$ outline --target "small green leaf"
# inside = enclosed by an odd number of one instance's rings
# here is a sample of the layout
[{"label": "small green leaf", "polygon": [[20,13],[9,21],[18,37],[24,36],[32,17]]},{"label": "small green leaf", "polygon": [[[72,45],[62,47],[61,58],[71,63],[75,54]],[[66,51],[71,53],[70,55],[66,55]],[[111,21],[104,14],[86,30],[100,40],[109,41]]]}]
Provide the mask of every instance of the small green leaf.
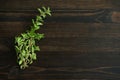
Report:
[{"label": "small green leaf", "polygon": [[37,16],[36,19],[37,17],[36,21],[39,22],[43,22],[43,20],[41,16]]},{"label": "small green leaf", "polygon": [[19,48],[21,51],[23,47],[23,44],[19,43],[20,47],[19,45]]},{"label": "small green leaf", "polygon": [[41,14],[42,10],[39,8],[38,9],[38,10]]},{"label": "small green leaf", "polygon": [[32,45],[32,54],[34,51],[34,47]]},{"label": "small green leaf", "polygon": [[35,46],[35,50],[40,51],[40,50],[39,46]]},{"label": "small green leaf", "polygon": [[23,33],[21,34],[23,38],[28,39],[30,37],[25,33]]},{"label": "small green leaf", "polygon": [[27,34],[31,37],[34,37],[35,36],[33,32],[31,32]]},{"label": "small green leaf", "polygon": [[30,63],[31,64],[34,62],[31,60]]},{"label": "small green leaf", "polygon": [[45,12],[46,12],[46,8],[43,6],[42,8],[44,11]]},{"label": "small green leaf", "polygon": [[47,12],[48,15],[51,16],[51,13]]},{"label": "small green leaf", "polygon": [[35,60],[36,60],[36,54],[34,53],[32,53],[32,59]]},{"label": "small green leaf", "polygon": [[50,16],[51,16],[51,11],[49,7],[48,6],[46,13]]},{"label": "small green leaf", "polygon": [[46,17],[45,13],[41,13],[41,15],[44,19]]},{"label": "small green leaf", "polygon": [[35,39],[40,40],[42,38],[44,38],[44,34],[39,34],[38,32],[35,36]]},{"label": "small green leaf", "polygon": [[22,60],[20,60],[19,63],[20,66],[22,64]]},{"label": "small green leaf", "polygon": [[18,46],[15,46],[15,49],[18,54],[20,51],[20,50]]},{"label": "small green leaf", "polygon": [[24,51],[23,49],[22,53],[21,53],[24,58],[26,55],[25,49]]},{"label": "small green leaf", "polygon": [[23,66],[21,64],[20,69],[23,69]]},{"label": "small green leaf", "polygon": [[21,39],[21,37],[16,37],[15,40],[17,43],[21,42],[22,37]]},{"label": "small green leaf", "polygon": [[26,46],[25,49],[27,51],[29,47],[30,46]]},{"label": "small green leaf", "polygon": [[32,23],[35,24],[34,18],[33,20],[32,18]]},{"label": "small green leaf", "polygon": [[38,27],[39,26],[43,25],[43,23],[39,22],[37,22]]}]

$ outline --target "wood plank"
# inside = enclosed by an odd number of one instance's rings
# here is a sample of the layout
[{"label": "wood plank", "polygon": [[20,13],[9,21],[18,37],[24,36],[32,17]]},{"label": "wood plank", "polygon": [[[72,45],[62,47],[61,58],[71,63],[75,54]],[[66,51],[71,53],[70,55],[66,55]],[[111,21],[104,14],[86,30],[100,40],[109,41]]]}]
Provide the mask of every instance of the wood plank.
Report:
[{"label": "wood plank", "polygon": [[[37,60],[31,65],[29,66],[44,67],[42,68],[46,67],[50,68],[65,67],[80,68],[87,69],[91,68],[104,67],[115,67],[120,66],[119,61],[120,60],[119,56],[119,52],[104,52],[106,51],[98,52],[86,52],[88,53],[74,52],[73,51],[65,52],[66,51],[60,52],[61,51],[56,52],[52,51],[54,52],[40,52],[38,53],[37,51]],[[16,66],[17,62],[16,64],[16,57],[14,52],[13,54],[11,50],[11,53],[7,53],[1,54],[0,59],[2,60],[0,61],[1,65],[0,66],[1,68],[7,66],[7,69],[5,70],[9,70],[13,67]],[[5,71],[4,68],[3,71]],[[119,71],[118,73],[120,73]]]},{"label": "wood plank", "polygon": [[[50,67],[71,67],[69,66],[75,67],[90,68],[102,66],[119,66],[119,50],[118,52],[116,51],[106,51],[104,48],[104,50],[99,52],[99,51],[98,49],[97,51],[94,47],[93,50],[95,49],[96,51],[90,51],[92,52],[88,51],[87,47],[85,50],[87,51],[81,51],[83,50],[82,48],[80,52],[79,52],[71,50],[71,48],[67,47],[63,47],[66,48],[70,51],[65,52],[67,51],[61,51],[61,46],[60,48],[59,46],[58,51],[53,50],[52,52],[48,51],[48,50],[37,53],[38,57],[37,61],[33,64],[37,66]],[[15,53],[13,51],[12,49],[12,51],[8,53],[2,52],[4,53],[1,53],[0,59],[1,59],[0,63],[3,65],[13,65],[11,64],[15,65],[16,62],[14,61],[16,60],[15,57]],[[99,47],[102,48],[104,47]],[[10,56],[5,56],[8,55]],[[88,64],[83,64],[86,63]],[[79,47],[78,49],[80,49]],[[5,60],[7,61],[4,61]]]},{"label": "wood plank", "polygon": [[[46,0],[42,1],[38,0],[34,1],[35,0],[19,0],[21,1],[15,0],[11,0],[9,3],[9,0],[5,1],[4,0],[0,0],[1,6],[0,4],[0,9],[1,11],[10,10],[8,11],[13,10],[33,10],[44,5],[44,6],[48,6],[55,9],[56,8],[57,10],[57,8],[61,9],[59,8],[73,9],[77,9],[84,8],[82,9],[89,8],[87,9],[94,8],[114,8],[119,7],[119,1],[117,0],[111,1],[113,0],[89,0],[91,1],[85,0],[73,0],[75,1],[71,0],[64,0],[66,1],[58,0],[54,1]],[[116,5],[117,3],[117,7]]]},{"label": "wood plank", "polygon": [[[46,21],[51,22],[77,22],[92,23],[96,22],[99,23],[119,23],[120,19],[119,16],[120,12],[119,10],[103,9],[89,9],[91,10],[87,9],[71,10],[65,10],[61,9],[63,10],[53,10],[52,15],[52,17],[48,17]],[[0,21],[3,22],[3,21],[8,22],[8,21],[12,22],[17,21],[26,22],[30,22],[33,17],[34,19],[36,14],[37,16],[37,12],[35,11],[14,11],[12,12],[8,11],[6,12],[0,12]]]},{"label": "wood plank", "polygon": [[[98,80],[103,79],[101,80],[114,79],[119,79],[119,77],[120,79],[119,74],[112,73],[108,71],[106,71],[106,69],[110,69],[112,67],[102,67],[89,69],[73,68],[69,68],[71,67],[67,68],[62,67],[56,68],[49,68],[35,67],[33,66],[32,68],[24,71],[20,72],[18,78],[21,79],[26,80],[30,79],[34,80],[32,79],[39,79],[37,78],[45,80],[43,79],[51,79],[55,80],[59,79],[61,80],[61,79],[65,80],[70,79],[75,79],[75,80],[80,79],[84,79],[93,80],[91,79],[95,80]],[[34,69],[34,71],[30,71],[32,70]],[[30,75],[31,77],[31,78],[29,77]],[[29,75],[28,73],[29,71]],[[37,76],[34,76],[35,75]]]},{"label": "wood plank", "polygon": [[[28,69],[22,72],[16,72],[16,67],[12,66],[11,67],[14,67],[9,70],[14,71],[14,73],[10,72],[9,75],[9,79],[12,75],[14,77],[18,76],[13,74],[19,74],[18,78],[23,78],[27,79],[31,78],[31,77],[28,76],[32,76],[32,80],[33,79],[37,79],[39,77],[43,79],[45,78],[46,79],[45,77],[53,79],[55,78],[52,76],[55,76],[60,79],[61,78],[58,76],[63,75],[67,77],[60,77],[64,79],[68,78],[68,76],[71,76],[70,78],[77,78],[81,79],[82,76],[84,76],[84,79],[87,74],[89,76],[85,78],[89,78],[87,79],[92,78],[106,79],[111,78],[119,78],[119,71],[114,71],[120,69],[119,60],[119,56],[115,55],[114,53],[112,54],[108,53],[107,55],[106,53],[101,55],[101,53],[98,53],[89,55],[85,54],[79,55],[58,55],[56,52],[56,55],[40,55],[42,56],[38,58],[37,63],[36,61],[33,65],[35,65],[28,68]],[[11,66],[6,66],[6,69],[11,68],[9,67]],[[74,75],[75,73],[76,77],[72,77],[72,76],[73,73]],[[5,73],[4,69],[2,71],[0,71]],[[38,75],[34,77],[34,74]],[[94,78],[93,74],[94,75],[97,74]],[[10,62],[9,64],[11,65]],[[86,63],[88,64],[83,64]],[[3,74],[5,75],[7,74]]]},{"label": "wood plank", "polygon": [[[88,23],[58,23],[52,22],[54,23],[47,23],[49,22],[45,23],[44,27],[42,27],[40,31],[37,32],[44,33],[45,33],[47,39],[48,38],[67,38],[74,37],[72,38],[79,37],[119,37],[119,34],[120,24],[110,23],[92,23],[94,24]],[[29,27],[28,25],[30,25],[30,23],[22,22],[1,22],[0,25],[1,29],[0,30],[0,36],[3,37],[14,37],[16,35],[20,34],[22,32],[27,31],[25,30],[30,28]]]}]

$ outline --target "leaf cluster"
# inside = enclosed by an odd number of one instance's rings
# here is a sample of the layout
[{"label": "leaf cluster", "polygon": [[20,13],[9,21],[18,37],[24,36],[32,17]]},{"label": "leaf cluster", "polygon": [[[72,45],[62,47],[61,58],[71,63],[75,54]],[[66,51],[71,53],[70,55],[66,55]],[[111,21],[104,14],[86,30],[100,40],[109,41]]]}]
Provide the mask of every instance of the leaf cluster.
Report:
[{"label": "leaf cluster", "polygon": [[36,19],[32,19],[32,24],[31,29],[26,31],[25,33],[21,33],[21,35],[15,37],[15,48],[17,56],[17,61],[20,67],[20,69],[24,69],[30,65],[28,64],[32,64],[34,59],[35,60],[37,59],[35,51],[40,51],[39,45],[38,47],[36,44],[36,40],[42,40],[40,39],[44,38],[44,34],[37,33],[36,30],[41,29],[39,28],[43,25],[44,19],[45,19],[47,15],[51,16],[51,12],[49,6],[48,8],[42,7],[41,9],[39,8],[38,7],[39,15],[36,16]]}]

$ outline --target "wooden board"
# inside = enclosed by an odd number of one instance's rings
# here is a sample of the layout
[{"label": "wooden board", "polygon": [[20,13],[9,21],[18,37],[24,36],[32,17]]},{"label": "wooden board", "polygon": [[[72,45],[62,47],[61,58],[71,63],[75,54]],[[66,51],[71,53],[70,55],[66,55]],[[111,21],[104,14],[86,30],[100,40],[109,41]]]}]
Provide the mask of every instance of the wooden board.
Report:
[{"label": "wooden board", "polygon": [[35,0],[37,1],[33,0],[19,0],[21,1],[17,0],[10,0],[12,1],[6,0],[7,1],[2,0],[0,1],[1,5],[0,4],[1,9],[0,10],[19,10],[17,9],[22,10],[32,10],[42,6],[48,6],[55,9],[75,9],[86,8],[88,9],[93,8],[97,9],[95,8],[119,8],[119,0],[113,0],[115,1],[111,0],[89,0],[91,1],[85,0],[63,0],[65,1],[61,0],[51,0],[53,1],[47,0],[42,1],[40,0]]},{"label": "wooden board", "polygon": [[[49,0],[19,0],[0,0],[0,80],[37,80],[119,80],[120,78],[120,8],[119,10],[120,5],[119,0],[57,0],[53,1]],[[14,37],[25,31],[30,28],[31,23],[31,19],[36,17],[34,16],[38,14],[36,8],[43,6],[50,6],[52,10],[52,17],[48,17],[45,21],[44,26],[37,32],[45,33],[45,38],[36,44],[40,46],[41,50],[40,52],[37,52],[37,59],[28,69],[24,70],[20,70],[16,62],[16,54],[14,48]]]}]

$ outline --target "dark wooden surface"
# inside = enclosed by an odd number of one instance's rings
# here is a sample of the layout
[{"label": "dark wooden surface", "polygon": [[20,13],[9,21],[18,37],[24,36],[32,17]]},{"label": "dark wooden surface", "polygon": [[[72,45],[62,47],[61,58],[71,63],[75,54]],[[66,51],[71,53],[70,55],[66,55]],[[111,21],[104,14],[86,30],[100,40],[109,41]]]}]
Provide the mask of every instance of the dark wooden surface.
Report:
[{"label": "dark wooden surface", "polygon": [[[0,0],[0,80],[28,80],[120,80],[120,0]],[[19,69],[16,63],[16,59],[14,47],[14,37],[27,30],[31,24],[31,19],[34,18],[37,13],[36,9],[42,6],[47,6],[51,7],[52,11],[52,17],[48,17],[45,21],[44,25],[39,32],[41,33],[45,33],[45,39],[41,40],[38,44],[41,48],[41,52],[37,52],[37,59],[28,69],[24,70],[19,70]]]}]

